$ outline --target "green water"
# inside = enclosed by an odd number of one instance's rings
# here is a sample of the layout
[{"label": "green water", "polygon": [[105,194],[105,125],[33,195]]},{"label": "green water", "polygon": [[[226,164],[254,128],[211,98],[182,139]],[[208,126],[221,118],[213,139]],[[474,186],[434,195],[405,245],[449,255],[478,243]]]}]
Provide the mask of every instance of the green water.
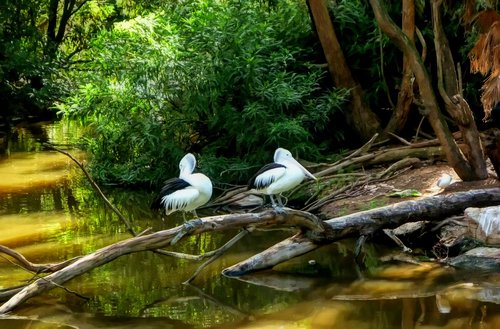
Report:
[{"label": "green water", "polygon": [[[238,279],[222,277],[221,271],[292,234],[288,232],[252,232],[225,255],[204,269],[191,285],[181,284],[195,272],[200,263],[172,258],[149,252],[136,253],[122,257],[70,281],[61,287],[31,299],[0,320],[0,328],[313,328],[500,328],[500,275],[496,273],[462,272],[436,265],[383,264],[377,258],[387,252],[386,248],[368,243],[366,263],[369,269],[359,270],[353,262],[353,242],[336,243],[267,271]],[[75,124],[47,123],[34,127],[15,128],[0,147],[0,243],[19,252],[34,263],[56,263],[73,257],[90,253],[104,246],[130,237],[123,223],[107,208],[86,182],[78,168],[64,155],[43,149],[38,141],[45,140],[61,144],[78,143],[81,129]],[[153,192],[104,188],[105,194],[130,221],[137,233],[151,227],[155,232],[181,224],[183,218],[171,217],[162,222],[161,215],[148,210]],[[216,249],[238,232],[207,234],[190,238],[170,250],[196,254]],[[0,256],[0,290],[34,280],[34,275],[15,265],[7,255]],[[76,150],[70,150],[77,157],[84,161],[84,154]]]}]

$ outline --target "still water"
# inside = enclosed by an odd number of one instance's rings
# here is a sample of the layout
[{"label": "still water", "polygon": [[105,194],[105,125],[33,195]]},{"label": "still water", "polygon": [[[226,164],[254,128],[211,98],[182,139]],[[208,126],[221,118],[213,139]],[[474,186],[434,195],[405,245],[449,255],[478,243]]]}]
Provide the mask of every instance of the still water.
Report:
[{"label": "still water", "polygon": [[[464,272],[433,264],[410,265],[380,262],[380,257],[391,251],[383,247],[367,243],[366,269],[360,269],[353,263],[353,241],[336,243],[281,265],[272,270],[237,279],[224,277],[220,274],[223,269],[277,242],[292,233],[272,231],[268,232],[255,232],[243,239],[224,256],[203,270],[190,286],[182,284],[201,264],[192,261],[176,259],[148,252],[127,255],[72,280],[62,287],[33,298],[0,321],[0,328],[79,328],[83,329],[102,328],[357,328],[500,328],[500,275],[496,273]],[[55,263],[94,251],[99,248],[130,237],[124,225],[104,205],[85,180],[77,167],[65,155],[43,149],[39,141],[48,141],[62,145],[77,144],[81,129],[76,124],[47,123],[40,125],[16,128],[0,145],[0,244],[16,250],[35,263]],[[104,192],[130,221],[137,232],[150,228],[157,231],[181,224],[182,218],[171,217],[166,221],[148,209],[152,192],[104,188]],[[195,236],[175,246],[175,251],[197,254],[215,249],[234,236],[237,232]],[[37,277],[17,266],[8,256],[0,255],[0,290],[27,283]],[[84,154],[74,148],[70,153],[84,161]]]}]

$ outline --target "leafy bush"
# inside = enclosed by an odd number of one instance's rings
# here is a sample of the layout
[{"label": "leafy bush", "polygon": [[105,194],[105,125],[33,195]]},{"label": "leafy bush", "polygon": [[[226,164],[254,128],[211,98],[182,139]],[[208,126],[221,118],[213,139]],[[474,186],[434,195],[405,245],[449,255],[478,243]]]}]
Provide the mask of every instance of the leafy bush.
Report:
[{"label": "leafy bush", "polygon": [[260,2],[231,0],[225,1],[200,0],[183,3],[164,11],[117,24],[112,31],[102,33],[95,39],[87,56],[91,61],[78,72],[79,90],[60,107],[66,114],[82,118],[90,127],[87,144],[92,154],[92,169],[95,176],[102,181],[130,184],[156,182],[177,174],[178,161],[186,151],[197,153],[204,172],[217,181],[244,181],[261,165],[271,160],[275,147],[282,146],[310,160],[318,159],[325,149],[342,138],[342,129],[334,126],[330,119],[343,102],[345,91],[324,89],[326,69],[312,61],[322,51],[320,46],[310,44],[315,39],[305,4],[301,1],[282,1],[271,7]]}]

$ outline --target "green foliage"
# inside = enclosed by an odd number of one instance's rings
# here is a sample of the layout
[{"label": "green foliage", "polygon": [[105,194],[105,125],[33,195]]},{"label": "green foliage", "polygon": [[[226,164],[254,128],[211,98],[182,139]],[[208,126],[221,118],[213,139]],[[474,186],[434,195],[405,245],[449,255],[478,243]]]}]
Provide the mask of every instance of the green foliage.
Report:
[{"label": "green foliage", "polygon": [[325,148],[342,138],[342,129],[334,126],[330,119],[343,102],[345,92],[322,88],[326,72],[311,60],[316,55],[309,40],[314,40],[306,6],[301,1],[285,1],[272,7],[256,2],[200,0],[181,4],[172,9],[116,24],[112,31],[102,33],[93,41],[92,48],[86,55],[91,61],[83,66],[76,77],[80,82],[80,89],[59,108],[67,114],[85,119],[92,128],[87,142],[92,155],[93,172],[101,181],[116,182],[121,184],[156,183],[177,173],[178,161],[186,151],[198,153],[202,169],[216,181],[245,181],[261,164],[271,161],[275,147],[285,147],[311,160],[318,159]]},{"label": "green foliage", "polygon": [[2,3],[0,13],[0,100],[2,104],[0,115],[7,116],[16,113],[33,111],[33,107],[37,108],[45,106],[53,90],[44,83],[42,77],[52,73],[52,68],[47,64],[42,56],[43,52],[43,44],[41,35],[37,27],[36,17],[41,14],[43,7],[40,3],[36,2],[6,0]]},{"label": "green foliage", "polygon": [[[391,94],[394,103],[397,97],[394,93],[399,85],[402,69],[401,53],[380,30],[374,18],[371,7],[367,1],[357,0],[342,0],[331,3],[330,13],[348,64],[355,77],[363,87],[365,98],[372,110],[391,108],[387,94]],[[401,15],[401,2],[394,2],[386,7],[394,20],[398,21],[397,17]],[[376,113],[382,117],[390,113],[388,110]]]},{"label": "green foliage", "polygon": [[[402,70],[402,53],[380,30],[374,18],[372,9],[367,1],[357,0],[340,0],[330,2],[330,13],[345,56],[355,78],[362,86],[365,98],[371,109],[375,111],[383,121],[390,117],[392,107],[397,102]],[[454,61],[461,64],[463,77],[464,95],[470,102],[478,98],[480,85],[475,78],[467,74],[469,61],[467,57],[468,52],[477,39],[465,30],[462,19],[464,7],[463,2],[456,2],[443,5],[443,26],[453,54]],[[435,57],[431,13],[431,4],[427,1],[420,0],[415,2],[416,9],[415,14],[416,25],[424,37],[425,45],[423,45],[416,36],[416,47],[422,53],[425,46],[427,57],[424,62],[431,77],[436,78]],[[385,5],[393,21],[400,26],[402,13],[401,1],[390,2],[386,1]]]},{"label": "green foliage", "polygon": [[[33,117],[50,114],[49,109],[54,101],[60,99],[72,86],[71,81],[67,79],[66,70],[71,69],[74,59],[80,51],[89,47],[89,41],[100,30],[109,28],[116,21],[147,11],[165,1],[159,0],[155,1],[133,0],[129,1],[113,0],[98,1],[94,0],[42,0],[38,1],[18,0],[3,0],[0,6],[0,101],[2,105],[0,117]],[[56,18],[51,25],[51,17]]]}]

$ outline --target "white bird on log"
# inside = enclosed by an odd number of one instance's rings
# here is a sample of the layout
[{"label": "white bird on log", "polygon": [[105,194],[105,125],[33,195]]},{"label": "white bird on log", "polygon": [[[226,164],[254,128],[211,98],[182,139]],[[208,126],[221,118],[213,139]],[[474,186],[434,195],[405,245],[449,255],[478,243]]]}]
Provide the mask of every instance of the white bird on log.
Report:
[{"label": "white bird on log", "polygon": [[[296,160],[294,159],[289,151],[283,148],[277,148],[274,154],[274,162],[264,166],[248,181],[248,189],[254,189],[270,196],[273,208],[280,210],[284,207],[281,197],[281,193],[288,191],[299,185],[306,177],[316,180],[316,178]],[[275,196],[278,202],[274,199]]]},{"label": "white bird on log", "polygon": [[195,213],[197,208],[207,203],[210,199],[212,194],[213,188],[211,180],[203,174],[199,173],[193,173],[196,166],[196,159],[192,153],[187,153],[181,160],[179,164],[180,172],[179,177],[167,180],[159,193],[152,202],[151,209],[159,209],[164,208],[167,216],[177,211],[182,211],[184,220],[185,220],[185,212],[192,211],[197,218],[199,216]]},{"label": "white bird on log", "polygon": [[443,189],[450,185],[452,181],[452,176],[446,173],[439,178],[439,179],[436,184],[438,187]]}]

